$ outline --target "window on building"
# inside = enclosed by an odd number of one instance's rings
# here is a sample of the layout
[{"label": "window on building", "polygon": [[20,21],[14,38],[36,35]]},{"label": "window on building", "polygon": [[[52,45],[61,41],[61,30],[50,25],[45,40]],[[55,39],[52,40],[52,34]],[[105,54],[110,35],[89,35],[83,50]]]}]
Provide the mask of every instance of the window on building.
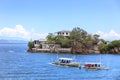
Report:
[{"label": "window on building", "polygon": [[68,33],[65,34],[68,35]]}]

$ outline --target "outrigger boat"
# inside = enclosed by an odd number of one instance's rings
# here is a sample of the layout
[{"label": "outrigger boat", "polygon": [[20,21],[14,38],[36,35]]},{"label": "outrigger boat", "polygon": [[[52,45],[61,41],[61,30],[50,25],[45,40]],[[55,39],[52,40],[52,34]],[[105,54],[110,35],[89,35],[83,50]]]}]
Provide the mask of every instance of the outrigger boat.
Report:
[{"label": "outrigger boat", "polygon": [[107,70],[109,68],[106,66],[102,66],[101,63],[101,54],[100,57],[100,61],[98,62],[88,62],[84,64],[83,68],[90,70]]},{"label": "outrigger boat", "polygon": [[79,67],[79,63],[77,62],[73,62],[75,61],[71,58],[59,58],[58,61],[52,63],[52,64],[64,66],[68,66],[75,67]]},{"label": "outrigger boat", "polygon": [[88,62],[90,63],[85,63],[83,68],[90,70],[105,70],[109,68],[106,66],[101,66],[101,63],[94,63]]}]

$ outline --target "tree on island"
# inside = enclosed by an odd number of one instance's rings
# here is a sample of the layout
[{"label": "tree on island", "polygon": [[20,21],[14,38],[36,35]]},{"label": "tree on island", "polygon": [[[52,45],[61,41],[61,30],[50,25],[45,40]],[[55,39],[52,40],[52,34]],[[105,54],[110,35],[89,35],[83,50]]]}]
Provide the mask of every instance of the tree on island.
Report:
[{"label": "tree on island", "polygon": [[33,41],[29,41],[28,44],[29,50],[33,50],[31,49],[34,48],[34,42]]},{"label": "tree on island", "polygon": [[73,28],[74,29],[70,32],[70,36],[68,37],[61,35],[55,35],[51,33],[47,36],[47,43],[50,44],[58,44],[63,48],[72,48],[72,51],[70,52],[75,53],[89,53],[89,49],[90,51],[91,47],[92,49],[95,44],[96,46],[99,41],[99,35],[95,34],[96,35],[91,35],[87,33],[88,32],[78,27],[77,27]]},{"label": "tree on island", "polygon": [[85,40],[87,36],[87,32],[84,30],[78,27],[75,28],[74,27],[70,34],[70,38],[72,45],[72,53],[82,53],[83,52],[83,48],[86,46],[83,44],[86,44],[86,40]]},{"label": "tree on island", "polygon": [[49,34],[47,37],[47,39],[46,43],[49,44],[58,44],[62,47],[64,48],[68,48],[71,47],[70,44],[70,40],[66,37],[62,35],[57,35],[55,36],[54,34],[50,33]]},{"label": "tree on island", "polygon": [[72,52],[75,53],[89,53],[90,52],[90,48],[91,50],[94,46],[95,44],[96,46],[99,41],[99,35],[95,34],[93,35],[86,33],[88,32],[78,27],[75,28],[73,28],[72,32],[70,34],[70,38],[72,42]]},{"label": "tree on island", "polygon": [[108,43],[104,41],[105,42],[103,42],[99,45],[99,49],[101,53],[120,53],[120,40],[115,40],[113,41],[112,41]]}]

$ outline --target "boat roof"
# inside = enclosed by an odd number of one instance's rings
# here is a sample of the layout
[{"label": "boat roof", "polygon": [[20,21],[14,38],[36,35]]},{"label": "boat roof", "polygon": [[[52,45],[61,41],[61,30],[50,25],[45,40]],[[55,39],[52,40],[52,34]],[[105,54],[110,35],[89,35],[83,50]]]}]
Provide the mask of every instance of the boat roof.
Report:
[{"label": "boat roof", "polygon": [[59,58],[59,60],[74,60],[71,58]]}]

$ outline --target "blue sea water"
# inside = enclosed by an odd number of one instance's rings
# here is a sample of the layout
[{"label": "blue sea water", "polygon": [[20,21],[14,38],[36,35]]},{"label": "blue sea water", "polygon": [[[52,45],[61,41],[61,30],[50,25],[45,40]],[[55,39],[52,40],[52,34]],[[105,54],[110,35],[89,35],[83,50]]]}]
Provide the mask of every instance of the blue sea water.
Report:
[{"label": "blue sea water", "polygon": [[28,53],[27,50],[27,44],[0,44],[0,80],[120,80],[120,55],[106,54],[102,54],[101,56],[102,64],[110,67],[109,68],[108,70],[96,70],[98,71],[92,70],[86,70],[73,67],[56,66],[49,63],[57,59],[57,57],[66,57],[73,58],[73,57],[77,60],[75,61],[81,62],[82,65],[85,62],[98,62],[100,59],[100,55],[98,54],[83,55],[73,54],[65,54],[39,53]]}]

